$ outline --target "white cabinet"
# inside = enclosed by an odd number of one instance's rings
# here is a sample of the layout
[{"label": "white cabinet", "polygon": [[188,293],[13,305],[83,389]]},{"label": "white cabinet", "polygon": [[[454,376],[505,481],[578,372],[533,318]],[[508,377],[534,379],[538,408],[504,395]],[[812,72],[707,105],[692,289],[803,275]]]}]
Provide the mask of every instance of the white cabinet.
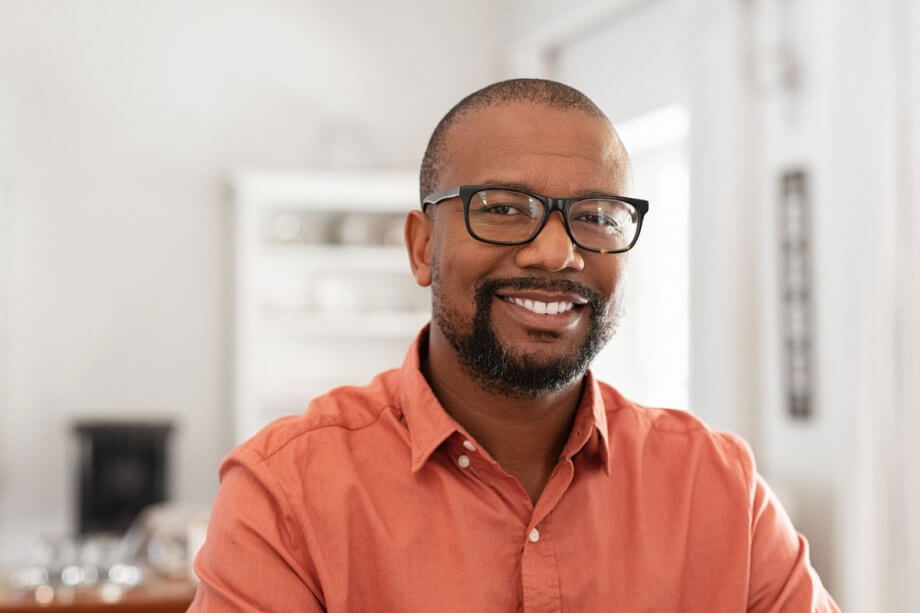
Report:
[{"label": "white cabinet", "polygon": [[418,287],[411,274],[403,238],[405,214],[418,205],[417,179],[415,173],[345,173],[243,172],[234,177],[235,224],[234,275],[235,308],[233,317],[235,438],[238,443],[281,415],[302,413],[313,397],[341,384],[364,385],[379,371],[400,365],[410,342],[431,315],[429,290]]}]

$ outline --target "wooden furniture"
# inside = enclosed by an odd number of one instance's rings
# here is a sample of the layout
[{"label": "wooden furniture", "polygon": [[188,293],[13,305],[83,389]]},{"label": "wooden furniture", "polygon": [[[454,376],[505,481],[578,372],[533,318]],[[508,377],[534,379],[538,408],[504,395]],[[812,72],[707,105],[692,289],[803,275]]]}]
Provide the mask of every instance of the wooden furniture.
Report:
[{"label": "wooden furniture", "polygon": [[193,600],[197,584],[191,581],[157,581],[142,584],[132,589],[126,590],[119,595],[118,588],[81,588],[55,594],[48,588],[46,592],[24,594],[17,596],[0,591],[0,613],[34,613],[38,611],[64,611],[71,613],[107,612],[116,613],[177,613],[186,611]]}]

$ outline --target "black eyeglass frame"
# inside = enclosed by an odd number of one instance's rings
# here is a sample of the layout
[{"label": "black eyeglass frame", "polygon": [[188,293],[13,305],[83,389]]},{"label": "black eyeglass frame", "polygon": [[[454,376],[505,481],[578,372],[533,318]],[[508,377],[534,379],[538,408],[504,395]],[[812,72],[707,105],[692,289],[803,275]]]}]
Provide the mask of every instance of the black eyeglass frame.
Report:
[{"label": "black eyeglass frame", "polygon": [[[508,186],[497,184],[488,184],[484,185],[462,185],[433,192],[424,198],[421,205],[423,212],[428,205],[435,205],[458,196],[463,203],[465,224],[469,233],[473,238],[482,242],[498,245],[521,245],[531,242],[543,229],[551,213],[556,210],[560,211],[566,231],[573,243],[580,248],[597,253],[613,254],[626,252],[633,248],[639,237],[645,216],[649,208],[649,202],[646,200],[609,194],[591,194],[570,198],[555,198],[534,193],[516,186]],[[486,190],[504,190],[525,194],[541,202],[544,206],[544,215],[532,234],[527,239],[519,241],[497,241],[480,237],[473,230],[470,223],[470,201],[474,193]],[[589,247],[579,242],[575,237],[569,224],[568,211],[577,202],[596,199],[615,200],[629,204],[635,208],[638,216],[638,223],[635,235],[627,247],[615,250],[606,250]]]}]

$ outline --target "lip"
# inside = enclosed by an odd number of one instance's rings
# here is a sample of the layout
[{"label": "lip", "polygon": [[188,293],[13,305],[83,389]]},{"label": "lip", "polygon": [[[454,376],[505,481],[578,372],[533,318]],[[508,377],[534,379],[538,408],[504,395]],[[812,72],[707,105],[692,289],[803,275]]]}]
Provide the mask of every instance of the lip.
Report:
[{"label": "lip", "polygon": [[[525,328],[548,331],[560,332],[575,328],[584,315],[584,307],[585,301],[578,296],[578,303],[566,294],[545,294],[530,292],[497,294],[495,298],[498,304],[498,309]],[[575,306],[566,312],[553,314],[538,314],[508,300],[511,296],[515,297],[548,302],[572,302]]]}]

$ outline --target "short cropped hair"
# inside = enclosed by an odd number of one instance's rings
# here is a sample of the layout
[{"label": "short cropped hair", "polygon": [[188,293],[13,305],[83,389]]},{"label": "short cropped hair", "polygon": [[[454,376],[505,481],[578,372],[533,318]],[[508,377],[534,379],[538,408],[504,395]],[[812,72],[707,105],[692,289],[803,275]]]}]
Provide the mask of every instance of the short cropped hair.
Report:
[{"label": "short cropped hair", "polygon": [[420,201],[436,189],[446,161],[447,135],[450,129],[464,114],[487,107],[504,103],[530,103],[561,110],[578,110],[609,122],[607,117],[585,94],[574,88],[556,81],[541,79],[520,78],[502,81],[489,85],[465,97],[447,112],[434,129],[424,154],[419,173]]}]

